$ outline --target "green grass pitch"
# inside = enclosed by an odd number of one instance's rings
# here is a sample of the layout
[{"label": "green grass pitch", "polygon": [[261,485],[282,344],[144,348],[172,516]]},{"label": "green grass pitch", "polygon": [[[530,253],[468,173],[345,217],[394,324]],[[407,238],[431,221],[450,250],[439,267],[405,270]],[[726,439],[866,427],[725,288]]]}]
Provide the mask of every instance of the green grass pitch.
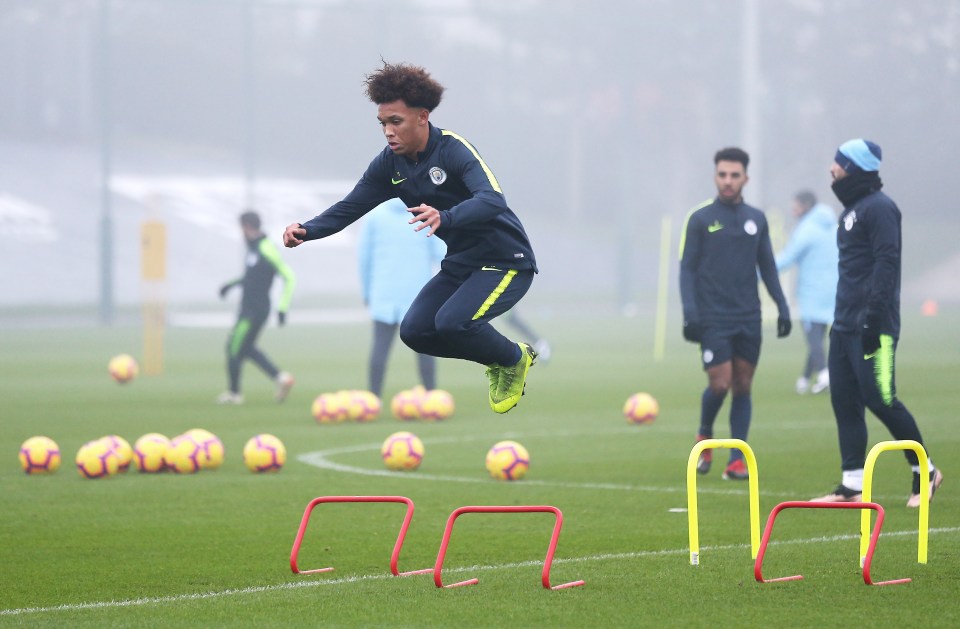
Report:
[{"label": "green grass pitch", "polygon": [[[662,363],[652,361],[651,320],[579,315],[537,321],[555,346],[552,361],[533,367],[521,405],[503,417],[488,410],[483,367],[454,361],[439,362],[440,385],[456,396],[456,414],[444,423],[401,423],[386,413],[370,424],[316,425],[309,404],[319,392],[366,386],[367,324],[270,328],[261,338],[264,349],[298,380],[286,404],[274,404],[271,384],[250,364],[244,371],[246,405],[222,408],[212,402],[224,386],[223,349],[227,330],[173,328],[166,332],[165,373],[118,386],[106,375],[107,360],[116,353],[142,354],[139,328],[7,330],[0,333],[0,549],[0,626],[638,626],[960,626],[956,602],[960,564],[960,518],[957,415],[960,354],[954,341],[960,315],[948,311],[935,318],[907,317],[898,356],[898,393],[919,420],[931,454],[948,479],[930,509],[929,563],[917,564],[917,511],[904,508],[911,477],[900,453],[884,454],[877,465],[874,496],[888,511],[872,569],[875,580],[912,576],[910,584],[873,588],[863,585],[858,566],[859,514],[852,511],[787,511],[779,519],[763,570],[769,576],[803,573],[800,583],[757,584],[750,555],[746,485],[719,479],[727,453],[719,450],[713,473],[699,480],[701,566],[688,564],[685,468],[696,429],[703,377],[693,345],[683,343],[674,321]],[[780,342],[768,328],[753,395],[752,445],[759,463],[761,522],[778,501],[807,499],[833,487],[840,474],[835,429],[827,395],[797,397],[792,388],[804,352],[800,333]],[[316,509],[300,555],[301,568],[335,566],[330,574],[292,575],[288,557],[304,506],[317,495],[408,495],[417,507],[400,560],[401,571],[433,566],[446,517],[462,505],[554,505],[566,517],[552,572],[554,584],[584,578],[586,586],[557,592],[542,589],[539,577],[553,519],[549,514],[465,515],[458,521],[445,564],[444,581],[479,577],[479,585],[438,591],[429,575],[391,578],[388,563],[404,510],[397,504],[322,505]],[[83,480],[72,463],[83,442],[114,432],[132,441],[148,431],[172,436],[194,427],[206,428],[223,439],[227,455],[222,469],[190,475],[128,473],[104,480]],[[484,453],[494,442],[510,437],[525,445],[533,459],[526,479],[512,483],[492,481],[484,469]],[[389,432],[413,430],[425,442],[425,462],[416,473],[387,473],[379,458],[379,445]],[[275,434],[287,444],[288,462],[279,474],[253,475],[241,463],[242,444],[259,431]],[[42,433],[58,441],[64,461],[56,475],[29,477],[20,471],[16,453],[22,440]],[[659,399],[661,414],[653,425],[631,427],[620,414],[625,398],[643,390]],[[387,395],[415,384],[413,356],[397,341],[387,375]],[[890,436],[872,415],[869,420],[871,445]],[[728,437],[728,401],[717,422],[717,437]]]}]

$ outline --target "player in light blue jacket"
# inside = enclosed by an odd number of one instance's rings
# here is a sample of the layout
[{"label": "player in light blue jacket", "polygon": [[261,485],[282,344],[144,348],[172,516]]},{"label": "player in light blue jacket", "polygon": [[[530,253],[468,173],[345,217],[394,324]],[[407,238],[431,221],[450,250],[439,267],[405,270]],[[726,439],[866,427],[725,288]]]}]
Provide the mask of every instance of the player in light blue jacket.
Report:
[{"label": "player in light blue jacket", "polygon": [[[369,389],[378,396],[381,395],[387,360],[400,323],[412,302],[426,282],[433,276],[445,252],[444,242],[438,238],[427,238],[424,232],[413,231],[408,223],[409,215],[406,204],[395,198],[379,205],[366,215],[359,239],[358,255],[359,269],[364,301],[373,320],[373,340],[369,363]],[[435,388],[435,357],[417,353],[418,366],[422,385],[429,390]]]},{"label": "player in light blue jacket", "polygon": [[833,319],[838,278],[838,252],[836,240],[837,218],[833,210],[827,205],[817,202],[815,195],[807,190],[795,194],[793,210],[798,222],[785,247],[776,258],[777,270],[782,272],[794,265],[798,266],[796,287],[801,321],[808,348],[807,356],[802,373],[796,384],[797,393],[820,393],[830,385],[824,348],[825,334]]}]

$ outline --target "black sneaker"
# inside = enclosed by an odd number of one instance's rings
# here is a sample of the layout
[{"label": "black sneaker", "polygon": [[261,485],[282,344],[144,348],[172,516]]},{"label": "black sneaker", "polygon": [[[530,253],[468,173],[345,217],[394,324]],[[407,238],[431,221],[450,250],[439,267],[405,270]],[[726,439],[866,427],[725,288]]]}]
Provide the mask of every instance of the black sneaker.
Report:
[{"label": "black sneaker", "polygon": [[[698,474],[704,475],[710,472],[712,464],[712,456],[713,452],[712,449],[705,449],[700,454],[697,461],[696,470]],[[698,435],[695,441],[699,442],[709,438],[702,435]]]},{"label": "black sneaker", "polygon": [[854,490],[847,488],[843,484],[839,484],[835,490],[829,494],[811,499],[810,502],[860,502],[862,499],[862,491]]}]

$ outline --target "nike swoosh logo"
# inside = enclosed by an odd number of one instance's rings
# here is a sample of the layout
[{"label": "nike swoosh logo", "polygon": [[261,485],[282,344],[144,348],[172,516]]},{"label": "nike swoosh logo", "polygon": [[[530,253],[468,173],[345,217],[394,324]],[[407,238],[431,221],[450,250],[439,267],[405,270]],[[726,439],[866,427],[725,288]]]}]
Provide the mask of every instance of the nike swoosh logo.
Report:
[{"label": "nike swoosh logo", "polygon": [[718,223],[719,222],[715,222],[715,223],[707,227],[709,233],[714,233],[718,231],[723,229],[724,227],[723,225]]},{"label": "nike swoosh logo", "polygon": [[494,267],[483,266],[481,269],[483,271],[500,271],[501,269]]},{"label": "nike swoosh logo", "polygon": [[399,180],[391,178],[391,181],[393,185],[396,185],[401,183],[406,180],[406,178],[400,179]]}]

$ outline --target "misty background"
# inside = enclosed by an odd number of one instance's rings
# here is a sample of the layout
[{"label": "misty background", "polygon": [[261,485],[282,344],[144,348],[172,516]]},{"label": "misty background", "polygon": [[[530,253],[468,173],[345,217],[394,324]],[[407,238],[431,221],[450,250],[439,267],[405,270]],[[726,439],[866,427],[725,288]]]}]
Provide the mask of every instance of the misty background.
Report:
[{"label": "misty background", "polygon": [[[885,189],[903,210],[904,309],[928,299],[960,304],[960,197],[956,189],[960,120],[960,0],[641,0],[627,1],[509,0],[2,0],[0,13],[0,322],[24,322],[67,310],[107,324],[149,294],[165,298],[172,317],[215,309],[233,315],[217,298],[219,285],[242,274],[243,247],[236,217],[247,206],[262,212],[266,234],[279,243],[284,225],[313,217],[345,194],[384,145],[374,106],[364,97],[363,78],[385,60],[423,65],[447,90],[431,121],[469,138],[489,164],[530,236],[542,270],[521,309],[543,314],[561,308],[652,311],[656,300],[663,228],[669,230],[670,308],[677,315],[677,242],[688,209],[714,195],[712,155],[723,146],[740,145],[752,154],[745,200],[767,211],[778,251],[793,224],[789,206],[794,192],[805,187],[838,210],[827,169],[840,142],[862,136],[882,145]],[[361,305],[354,247],[359,224],[334,237],[282,253],[299,278],[290,321],[297,322],[297,309]],[[160,288],[142,284],[140,231],[145,220],[167,225],[167,279]]]}]

